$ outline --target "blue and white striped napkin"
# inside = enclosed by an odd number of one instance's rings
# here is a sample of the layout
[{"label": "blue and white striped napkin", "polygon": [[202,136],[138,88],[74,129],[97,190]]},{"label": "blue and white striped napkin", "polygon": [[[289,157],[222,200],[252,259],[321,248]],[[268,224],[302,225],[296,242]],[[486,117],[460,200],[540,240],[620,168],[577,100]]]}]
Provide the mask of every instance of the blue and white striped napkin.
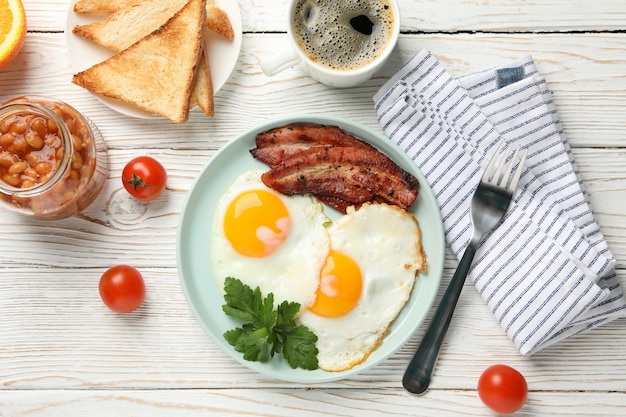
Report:
[{"label": "blue and white striped napkin", "polygon": [[435,194],[442,214],[447,242],[459,259],[469,242],[471,231],[469,208],[472,195],[486,166],[500,141],[528,149],[527,163],[512,203],[503,222],[483,243],[476,254],[469,276],[489,307],[522,354],[529,355],[566,338],[626,314],[626,301],[614,269],[615,262],[591,209],[545,80],[537,71],[531,57],[526,57],[500,68],[495,68],[454,79],[439,61],[428,51],[422,51],[381,88],[374,98],[379,121],[387,136],[411,157],[423,172]]}]

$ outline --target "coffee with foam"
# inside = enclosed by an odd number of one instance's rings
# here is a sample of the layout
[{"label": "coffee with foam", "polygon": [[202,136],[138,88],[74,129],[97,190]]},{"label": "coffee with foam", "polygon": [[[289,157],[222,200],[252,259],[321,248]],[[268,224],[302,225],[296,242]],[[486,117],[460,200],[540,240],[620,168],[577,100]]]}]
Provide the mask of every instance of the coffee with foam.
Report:
[{"label": "coffee with foam", "polygon": [[304,53],[313,61],[328,68],[344,71],[354,70],[366,66],[377,59],[389,45],[393,35],[394,23],[394,14],[389,0],[300,0],[295,7],[292,22],[294,35],[298,44]]}]

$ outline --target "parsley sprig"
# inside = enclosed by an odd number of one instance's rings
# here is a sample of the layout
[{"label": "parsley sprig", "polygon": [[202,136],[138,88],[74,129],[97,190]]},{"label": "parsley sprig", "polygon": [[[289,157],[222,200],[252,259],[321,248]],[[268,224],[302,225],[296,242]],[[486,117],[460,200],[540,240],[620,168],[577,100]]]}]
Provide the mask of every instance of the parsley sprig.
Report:
[{"label": "parsley sprig", "polygon": [[294,320],[300,308],[299,303],[285,301],[278,305],[277,309],[274,308],[274,295],[270,292],[264,299],[259,287],[252,289],[237,279],[228,276],[225,281],[224,287],[226,304],[222,306],[223,311],[228,315],[244,322],[242,326],[225,332],[224,337],[238,352],[243,353],[244,360],[266,362],[272,359],[275,353],[282,354],[292,368],[298,367],[309,370],[318,369],[317,350],[315,344],[318,337],[304,325],[296,325]]}]

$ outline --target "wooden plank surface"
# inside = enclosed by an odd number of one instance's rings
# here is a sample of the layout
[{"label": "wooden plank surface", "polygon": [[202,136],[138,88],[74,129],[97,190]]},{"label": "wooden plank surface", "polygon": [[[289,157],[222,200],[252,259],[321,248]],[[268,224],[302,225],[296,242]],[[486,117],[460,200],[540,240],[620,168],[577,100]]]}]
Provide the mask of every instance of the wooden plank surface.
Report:
[{"label": "wooden plank surface", "polygon": [[[332,390],[321,389],[317,390],[290,389],[270,390],[233,390],[149,391],[119,391],[103,392],[67,391],[20,392],[10,396],[6,393],[0,393],[0,404],[7,416],[24,415],[36,417],[56,417],[62,415],[89,415],[104,416],[108,415],[177,417],[214,416],[230,417],[247,415],[252,416],[307,417],[330,416],[338,417],[351,416],[386,417],[415,416],[492,416],[496,414],[487,412],[475,392],[454,390],[430,392],[423,397],[414,397],[397,389],[381,390],[366,392],[360,389]],[[620,393],[597,395],[593,393],[563,393],[533,392],[525,405],[515,416],[583,416],[622,417],[624,409],[624,395]]]},{"label": "wooden plank surface", "polygon": [[[595,1],[573,0],[546,0],[541,2],[522,0],[448,0],[444,2],[437,0],[398,0],[402,13],[402,32],[455,32],[494,31],[498,32],[601,31],[623,30],[626,19],[626,3],[619,0],[599,0]],[[284,17],[288,0],[238,0],[245,32],[271,32],[284,31],[286,26]],[[68,0],[25,0],[29,21],[29,28],[33,31],[63,31],[65,23],[64,17],[68,10]]]}]

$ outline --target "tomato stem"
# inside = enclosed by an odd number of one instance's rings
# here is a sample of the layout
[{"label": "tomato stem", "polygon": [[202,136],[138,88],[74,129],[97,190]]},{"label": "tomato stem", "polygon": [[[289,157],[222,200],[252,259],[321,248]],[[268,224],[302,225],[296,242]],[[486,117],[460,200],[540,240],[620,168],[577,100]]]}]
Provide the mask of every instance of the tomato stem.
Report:
[{"label": "tomato stem", "polygon": [[150,186],[153,184],[148,184],[143,182],[143,178],[138,176],[134,173],[132,175],[132,179],[126,181],[127,183],[132,185],[134,190],[136,190],[140,187],[145,187]]}]

